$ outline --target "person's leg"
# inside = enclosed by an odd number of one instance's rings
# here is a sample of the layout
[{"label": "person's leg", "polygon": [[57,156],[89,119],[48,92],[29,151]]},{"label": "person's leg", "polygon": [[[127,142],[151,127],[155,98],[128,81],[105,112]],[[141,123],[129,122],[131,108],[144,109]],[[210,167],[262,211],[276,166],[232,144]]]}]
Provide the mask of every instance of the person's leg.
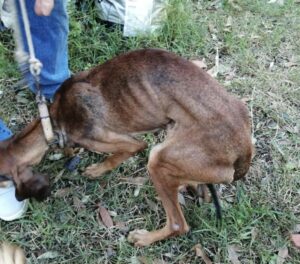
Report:
[{"label": "person's leg", "polygon": [[[54,94],[64,80],[68,78],[70,74],[68,67],[68,44],[67,40],[68,36],[68,25],[67,4],[66,0],[55,1],[55,5],[51,15],[47,17],[43,16],[37,16],[34,12],[34,6],[35,0],[26,0],[26,6],[31,28],[31,32],[33,40],[36,56],[43,64],[43,68],[41,74],[41,87],[45,97],[49,99],[53,97]],[[12,135],[10,131],[0,119],[0,140],[4,140]],[[35,90],[33,78],[28,70],[25,75],[30,88],[33,92]],[[25,49],[28,50],[28,47],[24,37],[25,35],[22,21],[20,18],[20,26],[23,36]],[[20,10],[18,4],[19,1],[16,1],[18,10],[18,14],[20,14]]]},{"label": "person's leg", "polygon": [[[43,66],[40,78],[40,82],[43,93],[47,99],[52,98],[56,91],[60,86],[62,82],[70,76],[70,72],[68,66],[68,28],[67,1],[65,0],[55,1],[55,5],[50,16],[37,16],[34,11],[34,6],[35,0],[26,0],[26,6],[29,19],[32,38],[36,57],[42,62]],[[27,79],[30,89],[35,93],[34,80],[29,71],[25,73],[25,78]],[[23,26],[23,22],[20,18],[21,18],[19,7],[18,7],[20,23],[21,31],[23,35],[25,51],[29,49],[27,45]]]}]

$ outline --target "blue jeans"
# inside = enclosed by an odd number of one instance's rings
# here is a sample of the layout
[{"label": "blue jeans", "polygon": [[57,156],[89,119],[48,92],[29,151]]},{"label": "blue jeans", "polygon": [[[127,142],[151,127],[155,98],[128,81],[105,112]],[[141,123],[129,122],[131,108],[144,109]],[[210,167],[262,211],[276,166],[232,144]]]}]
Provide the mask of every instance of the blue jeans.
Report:
[{"label": "blue jeans", "polygon": [[[70,72],[68,66],[68,32],[69,30],[67,8],[67,0],[62,0],[54,1],[55,4],[50,16],[37,16],[34,11],[35,0],[26,0],[26,5],[35,52],[36,57],[42,62],[43,66],[40,78],[40,83],[42,91],[46,98],[48,99],[52,98],[56,91],[60,86],[62,82],[70,76]],[[31,90],[35,93],[34,80],[29,71],[26,71],[25,76]],[[19,14],[20,27],[23,35],[23,41],[25,50],[28,51],[28,48],[23,27],[23,22]],[[16,0],[18,9],[18,3]]]},{"label": "blue jeans", "polygon": [[[37,16],[34,12],[34,6],[35,0],[26,0],[26,5],[35,52],[35,56],[42,62],[43,66],[40,77],[40,83],[42,92],[47,99],[51,99],[60,86],[62,82],[70,76],[70,72],[68,66],[68,34],[69,28],[67,10],[67,0],[54,0],[55,4],[50,16]],[[0,119],[0,140],[3,140],[11,135],[10,131]],[[26,40],[22,21],[18,4],[19,1],[16,1],[23,40],[25,50],[28,51],[28,46]],[[30,89],[35,92],[34,80],[28,69],[24,74]]]}]

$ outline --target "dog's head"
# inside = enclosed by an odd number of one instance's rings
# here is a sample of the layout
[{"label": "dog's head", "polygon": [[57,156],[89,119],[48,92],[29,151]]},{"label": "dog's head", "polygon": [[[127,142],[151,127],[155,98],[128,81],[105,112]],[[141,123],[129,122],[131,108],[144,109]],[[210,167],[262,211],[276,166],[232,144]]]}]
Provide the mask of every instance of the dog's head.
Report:
[{"label": "dog's head", "polygon": [[35,172],[34,173],[30,167],[18,172],[18,181],[15,181],[16,191],[15,195],[18,201],[21,201],[28,198],[34,198],[39,201],[41,201],[47,198],[50,194],[50,186],[49,177],[45,175]]},{"label": "dog's head", "polygon": [[18,201],[21,201],[28,198],[34,198],[39,201],[42,201],[50,195],[50,186],[49,177],[45,175],[32,171],[31,167],[19,168],[15,167],[12,162],[8,162],[7,158],[6,161],[0,160],[0,175],[6,176],[5,178],[13,180],[16,188],[16,192],[15,195]]},{"label": "dog's head", "polygon": [[[16,188],[16,198],[20,201],[31,197],[40,201],[46,198],[50,193],[49,177],[32,171],[32,169],[29,164],[37,163],[37,160],[41,159],[44,149],[40,150],[41,147],[47,149],[47,144],[41,144],[45,141],[38,141],[38,145],[34,145],[37,137],[34,133],[34,137],[35,141],[30,145],[31,142],[28,138],[26,131],[32,132],[36,125],[34,122],[18,135],[4,141],[0,141],[0,175],[4,175],[13,180]],[[32,145],[32,149],[27,147]],[[17,142],[23,140],[23,142]]]},{"label": "dog's head", "polygon": [[2,177],[4,181],[8,179],[12,179],[14,183],[16,189],[15,194],[17,201],[21,201],[28,198],[34,198],[39,201],[41,201],[45,199],[49,196],[51,192],[50,187],[49,177],[45,175],[38,173],[32,171],[31,168],[27,168],[17,173],[14,173],[12,177],[7,174]]}]

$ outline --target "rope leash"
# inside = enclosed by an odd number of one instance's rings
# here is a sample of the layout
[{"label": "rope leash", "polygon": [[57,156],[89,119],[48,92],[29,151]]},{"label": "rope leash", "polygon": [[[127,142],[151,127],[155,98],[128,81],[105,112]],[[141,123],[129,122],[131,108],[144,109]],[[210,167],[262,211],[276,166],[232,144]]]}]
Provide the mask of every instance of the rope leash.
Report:
[{"label": "rope leash", "polygon": [[28,61],[29,67],[30,72],[34,78],[36,90],[36,100],[38,108],[43,130],[45,138],[48,144],[52,144],[55,138],[47,105],[46,100],[41,90],[40,83],[40,74],[43,66],[41,62],[35,56],[34,47],[33,43],[30,29],[30,25],[26,8],[25,4],[25,0],[19,0],[19,1],[24,28],[26,39],[28,45],[29,53],[29,59],[27,54],[24,50],[22,43],[21,32],[18,24],[17,17],[17,11],[15,3],[13,1],[13,8],[15,12],[15,21],[14,26],[16,45],[17,46],[16,53],[16,58],[21,65],[26,61]]}]

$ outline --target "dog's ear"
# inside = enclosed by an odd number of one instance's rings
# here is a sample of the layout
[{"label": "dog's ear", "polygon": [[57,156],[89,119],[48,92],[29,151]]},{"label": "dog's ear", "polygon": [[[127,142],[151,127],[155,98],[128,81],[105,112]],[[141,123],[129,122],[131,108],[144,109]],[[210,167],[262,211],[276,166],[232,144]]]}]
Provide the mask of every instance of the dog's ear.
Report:
[{"label": "dog's ear", "polygon": [[31,168],[26,168],[18,172],[18,181],[15,181],[16,187],[16,191],[15,195],[18,201],[21,201],[28,198],[34,198],[39,201],[41,201],[47,198],[50,194],[50,188],[49,177],[45,175],[39,173],[33,172]]},{"label": "dog's ear", "polygon": [[11,140],[9,139],[5,140],[1,140],[0,143],[0,150],[5,150],[6,148],[9,144]]}]

